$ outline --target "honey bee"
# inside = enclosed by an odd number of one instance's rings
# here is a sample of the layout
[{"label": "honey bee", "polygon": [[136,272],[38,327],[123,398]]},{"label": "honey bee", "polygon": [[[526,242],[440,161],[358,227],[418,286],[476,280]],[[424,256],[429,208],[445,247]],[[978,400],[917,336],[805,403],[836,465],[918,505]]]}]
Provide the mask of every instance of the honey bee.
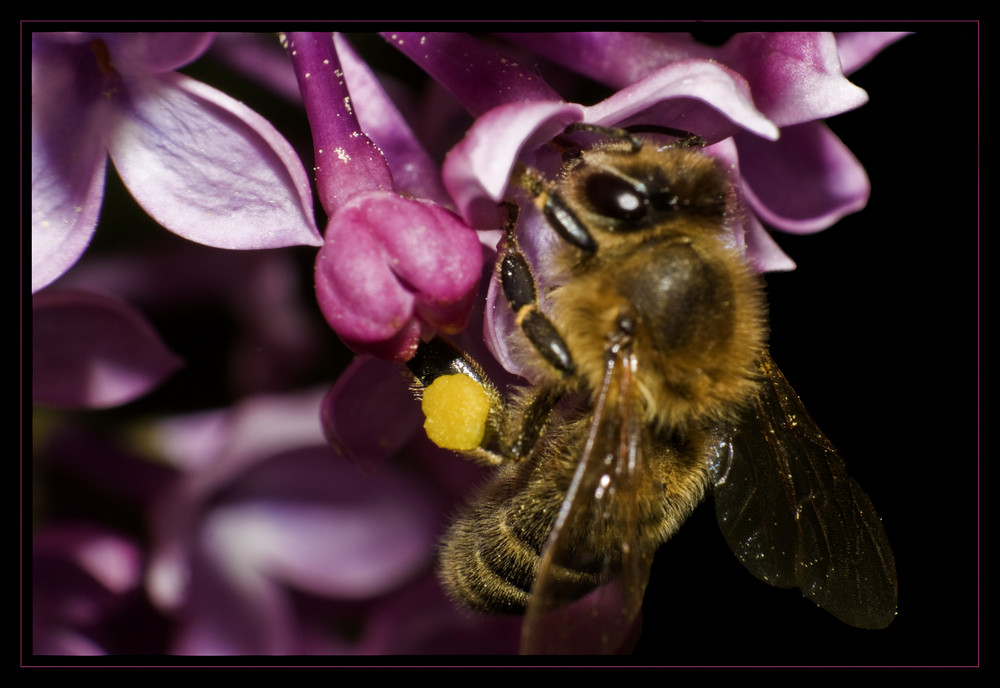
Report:
[{"label": "honey bee", "polygon": [[[736,205],[732,182],[718,162],[703,152],[699,136],[673,130],[636,131],[576,124],[558,139],[563,161],[553,179],[530,167],[516,170],[512,186],[523,190],[562,240],[549,267],[559,279],[542,292],[518,239],[519,206],[511,204],[496,272],[538,381],[504,397],[471,358],[440,338],[422,344],[409,366],[423,395],[428,432],[437,443],[497,466],[494,476],[444,536],[440,575],[447,590],[459,602],[476,610],[525,614],[521,645],[524,653],[619,651],[636,627],[653,556],[708,494],[714,496],[719,524],[732,551],[755,576],[777,587],[799,587],[807,597],[852,626],[882,629],[894,619],[897,599],[894,560],[879,516],[768,354],[766,304],[761,283],[730,228]],[[471,439],[432,435],[433,424],[477,406]],[[479,401],[471,404],[459,396],[432,394],[440,381],[462,379]],[[599,139],[587,146],[573,142],[573,135]]]}]

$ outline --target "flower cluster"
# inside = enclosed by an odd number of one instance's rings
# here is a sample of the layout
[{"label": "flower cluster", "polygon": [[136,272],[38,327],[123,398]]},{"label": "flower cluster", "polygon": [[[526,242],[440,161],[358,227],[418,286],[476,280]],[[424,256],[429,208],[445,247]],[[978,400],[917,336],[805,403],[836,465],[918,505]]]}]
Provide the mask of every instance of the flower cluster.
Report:
[{"label": "flower cluster", "polygon": [[[865,103],[867,95],[846,79],[898,34],[739,33],[719,47],[705,46],[687,34],[537,33],[480,38],[454,33],[386,33],[380,37],[298,32],[269,37],[201,34],[35,34],[31,38],[31,261],[36,520],[33,555],[33,651],[38,654],[165,653],[226,655],[511,652],[517,650],[518,620],[464,615],[445,599],[434,578],[434,553],[444,520],[481,477],[480,470],[430,445],[419,429],[419,413],[398,364],[436,331],[457,337],[497,376],[521,372],[506,343],[513,325],[509,309],[491,307],[499,292],[490,268],[510,173],[519,162],[545,167],[549,141],[572,123],[663,126],[698,134],[733,173],[735,190],[747,211],[732,232],[759,271],[794,268],[764,226],[797,234],[818,231],[866,205],[869,189],[864,169],[823,121]],[[111,208],[123,198],[106,192],[109,158],[123,186],[150,220],[188,241],[164,243],[125,235]],[[281,100],[288,124],[279,126],[215,85],[227,79]],[[522,227],[525,253],[543,267],[554,236],[537,217]],[[408,79],[422,73],[424,89],[370,68],[365,54],[407,58]],[[567,68],[552,85],[524,65],[544,58]],[[332,373],[330,329],[355,357]],[[95,495],[118,506],[94,510]],[[186,75],[205,64],[205,81]],[[597,84],[605,97],[586,100]]]}]

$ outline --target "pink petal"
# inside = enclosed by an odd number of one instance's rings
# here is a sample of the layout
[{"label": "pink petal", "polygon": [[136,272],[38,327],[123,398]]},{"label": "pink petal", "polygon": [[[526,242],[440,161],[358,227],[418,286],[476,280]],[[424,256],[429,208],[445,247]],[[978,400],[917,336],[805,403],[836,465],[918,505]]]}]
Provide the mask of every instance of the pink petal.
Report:
[{"label": "pink petal", "polygon": [[33,297],[33,394],[36,401],[57,406],[100,408],[124,404],[151,391],[180,366],[181,362],[162,342],[141,314],[125,303],[85,292],[47,291]]},{"label": "pink petal", "polygon": [[392,338],[406,326],[412,314],[415,297],[396,278],[376,236],[363,225],[363,211],[355,207],[342,206],[326,230],[326,241],[316,257],[316,294],[329,325],[347,340],[362,342],[380,341]]},{"label": "pink petal", "polygon": [[500,215],[496,204],[504,197],[511,172],[522,151],[530,151],[545,143],[563,131],[568,124],[583,119],[583,107],[563,102],[531,101],[512,103],[496,108],[478,118],[462,140],[449,153],[442,168],[445,184],[460,213],[473,227],[487,229],[499,228]]},{"label": "pink petal", "polygon": [[819,32],[767,32],[738,34],[720,50],[720,58],[749,81],[757,107],[781,128],[801,123],[830,117],[856,108],[868,101],[867,92],[848,81],[843,74],[834,34]]},{"label": "pink petal", "polygon": [[317,258],[316,269],[316,289],[319,302],[328,322],[348,344],[357,350],[404,360],[413,354],[423,321],[436,329],[454,333],[464,327],[481,271],[482,253],[477,236],[456,217],[433,203],[404,198],[388,192],[372,192],[356,195],[338,209],[327,230],[326,241]]},{"label": "pink petal", "polygon": [[844,74],[851,74],[861,68],[875,56],[889,45],[908,35],[910,32],[843,32],[835,34],[842,68]]},{"label": "pink petal", "polygon": [[711,143],[728,137],[745,130],[769,139],[778,137],[778,128],[754,106],[754,98],[745,80],[736,72],[720,64],[704,60],[692,59],[672,63],[621,90],[602,102],[585,109],[584,121],[597,124],[620,126],[641,122],[675,127],[699,134]]}]

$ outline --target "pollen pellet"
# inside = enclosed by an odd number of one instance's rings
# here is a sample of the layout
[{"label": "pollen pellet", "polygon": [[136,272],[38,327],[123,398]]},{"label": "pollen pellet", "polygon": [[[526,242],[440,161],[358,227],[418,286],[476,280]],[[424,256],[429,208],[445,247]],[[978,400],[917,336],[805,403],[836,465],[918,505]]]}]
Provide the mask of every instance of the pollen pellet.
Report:
[{"label": "pollen pellet", "polygon": [[490,407],[489,398],[481,385],[463,373],[438,377],[423,391],[422,410],[426,417],[424,428],[429,438],[440,447],[457,451],[470,450],[478,446],[483,439],[486,422]]}]

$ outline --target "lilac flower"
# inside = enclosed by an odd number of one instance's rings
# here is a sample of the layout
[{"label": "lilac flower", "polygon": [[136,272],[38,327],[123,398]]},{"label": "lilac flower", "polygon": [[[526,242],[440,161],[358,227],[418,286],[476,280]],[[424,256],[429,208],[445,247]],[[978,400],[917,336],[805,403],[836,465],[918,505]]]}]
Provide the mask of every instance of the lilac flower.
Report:
[{"label": "lilac flower", "polygon": [[32,288],[34,292],[55,280],[79,259],[91,239],[103,198],[105,166],[109,154],[130,193],[151,216],[168,229],[197,243],[228,249],[250,249],[321,243],[311,213],[311,195],[308,179],[295,152],[271,124],[245,106],[218,91],[173,70],[197,58],[212,41],[208,34],[32,34]]},{"label": "lilac flower", "polygon": [[288,34],[287,45],[296,72],[313,135],[319,196],[329,220],[316,265],[316,290],[320,306],[330,325],[352,349],[398,360],[410,358],[425,328],[454,334],[464,328],[474,297],[482,260],[478,237],[440,203],[447,199],[436,182],[437,171],[374,78],[342,37],[325,34]]}]

